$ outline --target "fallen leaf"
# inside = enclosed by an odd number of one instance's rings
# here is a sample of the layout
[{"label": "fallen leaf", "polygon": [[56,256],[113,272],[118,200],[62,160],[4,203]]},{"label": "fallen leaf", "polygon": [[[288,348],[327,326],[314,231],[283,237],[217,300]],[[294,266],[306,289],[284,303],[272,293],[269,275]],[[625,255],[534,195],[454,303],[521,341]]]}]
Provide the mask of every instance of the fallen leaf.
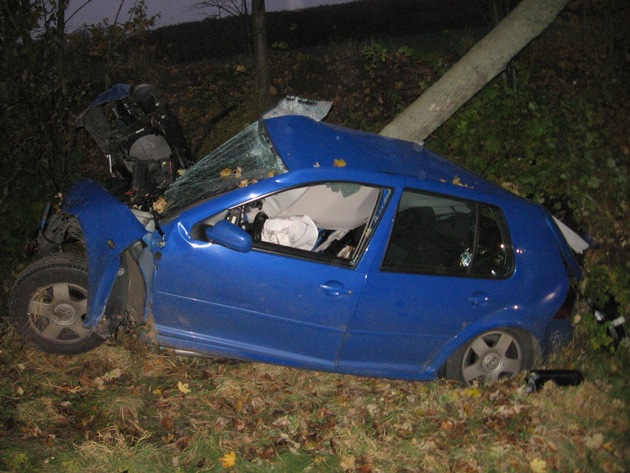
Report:
[{"label": "fallen leaf", "polygon": [[234,452],[230,452],[221,457],[219,460],[223,468],[231,468],[235,466],[236,460],[236,453]]},{"label": "fallen leaf", "polygon": [[357,466],[356,471],[358,473],[372,473],[373,469],[372,465],[370,463],[366,463],[359,466]]},{"label": "fallen leaf", "polygon": [[175,446],[181,451],[185,450],[190,444],[191,438],[190,436],[185,436],[180,438],[175,442]]},{"label": "fallen leaf", "polygon": [[356,458],[353,456],[343,457],[340,463],[341,468],[345,471],[347,471],[354,470],[356,463]]},{"label": "fallen leaf", "polygon": [[155,210],[158,214],[163,212],[165,209],[167,205],[167,203],[166,199],[162,196],[156,200],[153,204],[153,210]]},{"label": "fallen leaf", "polygon": [[470,186],[466,184],[462,183],[462,182],[459,176],[455,176],[452,182],[453,184],[457,186],[469,188]]},{"label": "fallen leaf", "polygon": [[174,423],[171,417],[167,416],[163,418],[162,417],[161,423],[162,427],[166,430],[170,430],[173,429],[174,425]]},{"label": "fallen leaf", "polygon": [[585,446],[593,451],[602,447],[604,441],[604,437],[601,433],[597,433],[590,436],[586,437],[584,441]]},{"label": "fallen leaf", "polygon": [[480,397],[480,392],[477,386],[472,386],[465,390],[466,395],[471,398],[476,398]]},{"label": "fallen leaf", "polygon": [[96,377],[94,380],[94,384],[97,388],[99,390],[104,390],[105,388],[105,384],[102,378],[100,377]]},{"label": "fallen leaf", "polygon": [[191,391],[189,388],[189,384],[187,383],[183,383],[180,381],[179,380],[177,386],[179,391],[184,394],[187,394],[191,392]]},{"label": "fallen leaf", "polygon": [[454,424],[452,420],[446,419],[441,424],[440,429],[443,430],[449,431],[453,430]]},{"label": "fallen leaf", "polygon": [[419,447],[421,451],[428,451],[434,450],[438,449],[436,443],[432,440],[426,440],[421,443],[420,447]]},{"label": "fallen leaf", "polygon": [[533,473],[547,473],[547,463],[543,460],[539,458],[534,458],[530,463],[530,468]]},{"label": "fallen leaf", "polygon": [[102,376],[103,381],[111,381],[111,380],[119,378],[122,374],[122,372],[120,368],[116,368],[114,369]]}]

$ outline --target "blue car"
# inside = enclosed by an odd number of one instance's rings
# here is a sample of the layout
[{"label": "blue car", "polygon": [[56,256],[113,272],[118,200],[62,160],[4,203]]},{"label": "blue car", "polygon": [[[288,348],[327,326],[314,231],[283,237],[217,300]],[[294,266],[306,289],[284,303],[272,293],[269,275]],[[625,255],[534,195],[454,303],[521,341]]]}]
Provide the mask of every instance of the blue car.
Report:
[{"label": "blue car", "polygon": [[157,198],[150,213],[127,206],[94,181],[78,181],[64,198],[63,215],[77,223],[87,257],[67,252],[42,257],[19,275],[13,291],[9,313],[16,328],[32,345],[51,353],[74,354],[96,348],[121,324],[144,326],[147,340],[186,352],[349,374],[415,380],[431,380],[440,375],[465,383],[513,376],[571,337],[571,313],[575,298],[573,286],[582,272],[557,222],[542,206],[519,197],[416,144],[327,124],[304,114],[270,114],[259,120],[188,169]]}]

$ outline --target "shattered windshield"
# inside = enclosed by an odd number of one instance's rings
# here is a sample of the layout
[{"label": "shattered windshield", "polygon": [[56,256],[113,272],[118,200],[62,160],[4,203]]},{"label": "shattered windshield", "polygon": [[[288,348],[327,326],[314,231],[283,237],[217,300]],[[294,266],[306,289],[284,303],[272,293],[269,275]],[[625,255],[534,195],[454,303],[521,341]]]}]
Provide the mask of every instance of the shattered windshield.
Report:
[{"label": "shattered windshield", "polygon": [[243,187],[278,174],[286,173],[287,169],[281,159],[275,151],[267,135],[264,122],[260,120],[251,125],[216,149],[194,165],[187,169],[185,173],[166,189],[161,204],[161,208],[157,209],[163,217],[168,217],[200,200],[212,197],[238,187]]}]

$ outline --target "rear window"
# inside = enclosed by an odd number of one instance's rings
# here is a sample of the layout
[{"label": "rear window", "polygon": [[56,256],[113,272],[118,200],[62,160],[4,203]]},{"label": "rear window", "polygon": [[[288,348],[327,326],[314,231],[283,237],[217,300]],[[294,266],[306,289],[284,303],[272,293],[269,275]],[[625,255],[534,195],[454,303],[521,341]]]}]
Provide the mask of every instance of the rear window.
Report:
[{"label": "rear window", "polygon": [[462,200],[407,189],[403,194],[397,212],[386,254],[382,266],[383,271],[490,278],[505,278],[512,274],[514,263],[514,257],[508,230],[503,214],[499,208],[478,202]]}]

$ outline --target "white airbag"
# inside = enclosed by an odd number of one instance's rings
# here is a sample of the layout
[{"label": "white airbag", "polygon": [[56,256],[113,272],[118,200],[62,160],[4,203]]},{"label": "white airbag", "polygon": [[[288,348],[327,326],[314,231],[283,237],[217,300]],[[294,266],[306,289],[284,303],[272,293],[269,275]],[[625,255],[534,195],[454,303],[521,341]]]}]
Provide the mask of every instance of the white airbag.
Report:
[{"label": "white airbag", "polygon": [[265,221],[261,236],[262,241],[309,251],[313,249],[317,241],[318,235],[318,230],[312,219],[305,215],[300,216],[296,216],[277,218],[270,218]]}]

